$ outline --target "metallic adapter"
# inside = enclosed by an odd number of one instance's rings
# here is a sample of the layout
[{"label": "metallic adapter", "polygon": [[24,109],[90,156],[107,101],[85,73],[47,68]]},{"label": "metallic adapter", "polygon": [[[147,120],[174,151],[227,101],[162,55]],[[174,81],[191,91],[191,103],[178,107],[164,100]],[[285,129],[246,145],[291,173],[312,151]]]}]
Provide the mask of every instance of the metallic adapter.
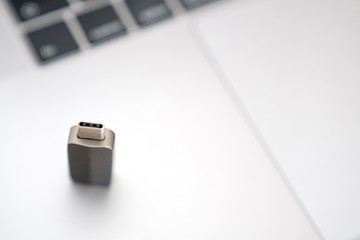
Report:
[{"label": "metallic adapter", "polygon": [[74,181],[87,184],[104,185],[109,185],[111,180],[114,144],[115,136],[114,132],[108,129],[104,128],[103,124],[90,123],[86,122],[80,122],[79,124],[71,128],[68,141],[68,156],[71,176]]}]

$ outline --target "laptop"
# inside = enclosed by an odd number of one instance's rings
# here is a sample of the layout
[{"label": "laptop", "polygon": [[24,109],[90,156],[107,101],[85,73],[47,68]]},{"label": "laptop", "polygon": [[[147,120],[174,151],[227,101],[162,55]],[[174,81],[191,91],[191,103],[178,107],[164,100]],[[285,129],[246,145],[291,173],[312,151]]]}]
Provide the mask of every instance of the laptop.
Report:
[{"label": "laptop", "polygon": [[[1,114],[0,161],[0,207],[1,239],[285,239],[360,240],[360,100],[359,65],[360,61],[359,2],[352,0],[305,1],[281,0],[124,0],[64,0],[42,1],[5,0],[0,2],[0,110]],[[116,133],[113,175],[111,185],[107,188],[73,183],[70,179],[66,148],[69,129],[80,121],[99,122]]]}]

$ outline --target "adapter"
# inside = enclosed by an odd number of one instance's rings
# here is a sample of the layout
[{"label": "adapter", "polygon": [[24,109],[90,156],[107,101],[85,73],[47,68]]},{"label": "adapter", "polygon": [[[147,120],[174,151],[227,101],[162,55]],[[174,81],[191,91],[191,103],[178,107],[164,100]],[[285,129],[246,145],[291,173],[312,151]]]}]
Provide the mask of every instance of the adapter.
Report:
[{"label": "adapter", "polygon": [[71,127],[68,142],[68,156],[71,176],[74,181],[87,184],[104,185],[109,185],[111,180],[112,171],[113,155],[114,144],[115,136],[114,132],[109,129],[105,128],[103,124],[81,122],[77,125]]}]

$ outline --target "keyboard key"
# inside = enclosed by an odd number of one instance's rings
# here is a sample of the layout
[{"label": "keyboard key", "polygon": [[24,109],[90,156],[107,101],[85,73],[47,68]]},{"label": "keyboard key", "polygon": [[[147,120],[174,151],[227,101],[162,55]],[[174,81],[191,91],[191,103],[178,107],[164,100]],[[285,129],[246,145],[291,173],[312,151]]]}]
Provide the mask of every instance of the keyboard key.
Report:
[{"label": "keyboard key", "polygon": [[142,26],[146,26],[160,21],[172,16],[171,12],[169,8],[166,3],[162,0],[126,0],[126,4],[127,4],[135,19],[138,25]]},{"label": "keyboard key", "polygon": [[32,1],[26,0],[8,0],[12,5],[17,13],[18,17],[21,21],[25,21],[44,14],[47,13],[51,12],[63,7],[68,6],[68,4],[66,0],[30,0]]},{"label": "keyboard key", "polygon": [[27,34],[41,62],[46,62],[53,59],[71,52],[76,50],[79,48],[78,46],[64,22],[61,22],[54,25],[32,32]]},{"label": "keyboard key", "polygon": [[190,9],[195,8],[208,3],[216,1],[217,0],[180,0],[182,4],[183,4],[186,9]]},{"label": "keyboard key", "polygon": [[78,16],[78,19],[90,43],[97,43],[126,33],[126,30],[114,10],[111,6],[106,6],[106,7],[87,13]]}]

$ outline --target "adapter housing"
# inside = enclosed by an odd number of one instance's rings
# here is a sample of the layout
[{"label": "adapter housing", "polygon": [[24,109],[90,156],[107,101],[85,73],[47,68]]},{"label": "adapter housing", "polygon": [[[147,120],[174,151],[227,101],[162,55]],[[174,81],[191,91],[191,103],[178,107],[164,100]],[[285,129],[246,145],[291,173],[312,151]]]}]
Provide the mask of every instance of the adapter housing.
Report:
[{"label": "adapter housing", "polygon": [[[73,126],[70,130],[68,142],[68,155],[70,170],[70,174],[73,180],[80,183],[99,185],[109,185],[111,181],[113,158],[113,152],[115,136],[114,132],[101,126],[104,137],[101,141],[99,138],[92,139],[88,137],[91,136],[91,132],[86,134],[86,138],[80,138],[83,130],[84,122],[78,123],[80,125]],[[94,128],[95,134],[94,136],[97,136],[99,129]],[[93,131],[90,127],[88,130]]]}]

